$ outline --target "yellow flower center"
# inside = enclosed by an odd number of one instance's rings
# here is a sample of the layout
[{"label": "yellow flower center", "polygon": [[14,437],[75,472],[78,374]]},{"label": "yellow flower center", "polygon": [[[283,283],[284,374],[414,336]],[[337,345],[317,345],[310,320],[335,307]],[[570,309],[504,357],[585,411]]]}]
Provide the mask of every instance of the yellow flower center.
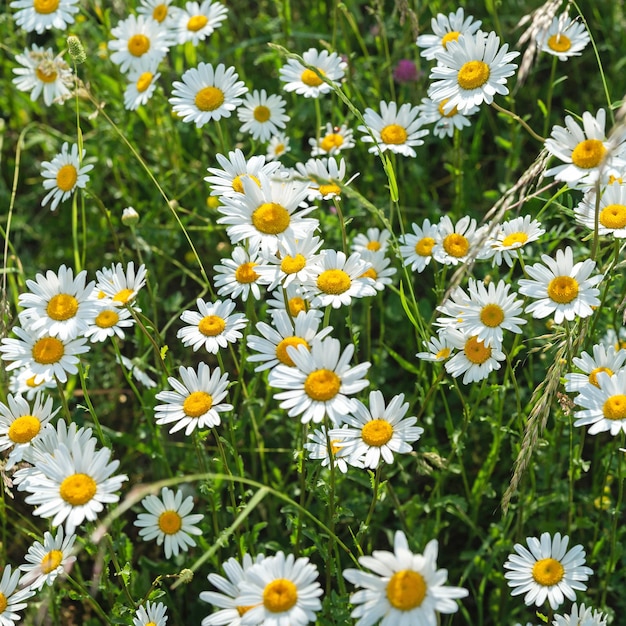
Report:
[{"label": "yellow flower center", "polygon": [[621,420],[626,419],[626,395],[622,394],[618,394],[609,397],[604,403],[603,408],[603,413],[605,418],[611,420]]},{"label": "yellow flower center", "polygon": [[532,572],[532,577],[539,585],[546,586],[552,586],[558,584],[562,579],[564,575],[564,568],[560,562],[552,558],[546,558],[539,560],[533,565]]},{"label": "yellow flower center", "polygon": [[589,375],[588,379],[589,383],[599,388],[599,385],[597,379],[597,375],[602,372],[607,373],[610,377],[615,373],[611,369],[604,367],[597,367],[592,370]]},{"label": "yellow flower center", "polygon": [[59,189],[65,192],[71,191],[74,187],[77,181],[78,173],[74,165],[67,164],[58,169],[56,177],[56,184]]},{"label": "yellow flower center", "polygon": [[599,217],[599,221],[605,228],[614,229],[622,229],[626,227],[626,206],[618,204],[610,204],[600,211]]},{"label": "yellow flower center", "polygon": [[298,253],[295,257],[287,255],[282,259],[280,267],[283,272],[287,274],[293,274],[298,272],[305,267],[306,263],[306,259],[302,254]]},{"label": "yellow flower center", "polygon": [[143,93],[145,91],[150,87],[153,77],[154,76],[152,72],[143,72],[140,76],[136,82],[136,88],[139,93]]},{"label": "yellow flower center", "polygon": [[122,304],[126,304],[134,295],[134,290],[126,288],[119,291],[113,296],[112,301],[118,302]]},{"label": "yellow flower center", "polygon": [[590,169],[598,166],[602,161],[606,153],[606,149],[601,140],[595,139],[587,139],[577,144],[573,151],[571,156],[573,164],[582,169]]},{"label": "yellow flower center", "polygon": [[437,352],[435,356],[438,359],[444,359],[449,357],[451,352],[450,348],[446,347],[444,347]]},{"label": "yellow flower center", "polygon": [[452,117],[458,113],[458,108],[459,107],[455,106],[449,112],[445,112],[445,106],[449,100],[450,99],[445,99],[439,104],[438,109],[439,112],[441,116],[448,118]]},{"label": "yellow flower center", "polygon": [[381,140],[386,144],[400,145],[406,142],[408,135],[405,128],[397,124],[391,124],[384,127],[380,132]]},{"label": "yellow flower center", "polygon": [[282,613],[288,611],[297,603],[298,597],[297,588],[295,584],[288,579],[278,578],[267,584],[264,589],[263,594],[263,604],[266,609],[273,613]]},{"label": "yellow flower center", "polygon": [[252,214],[252,222],[256,229],[262,233],[275,235],[283,232],[290,226],[290,215],[287,209],[278,203],[271,202],[261,204]]},{"label": "yellow flower center", "polygon": [[549,38],[547,43],[548,47],[556,52],[564,52],[568,51],[571,47],[571,40],[565,35],[561,33],[558,33],[553,35]]},{"label": "yellow flower center", "polygon": [[196,32],[202,29],[208,22],[208,18],[204,15],[195,15],[188,20],[187,27],[188,31]]},{"label": "yellow flower center", "polygon": [[280,362],[288,366],[293,367],[296,365],[287,352],[287,347],[294,346],[296,347],[302,345],[309,349],[309,345],[307,341],[300,337],[296,336],[291,336],[280,341],[276,348],[276,356]]},{"label": "yellow flower center", "polygon": [[40,14],[49,14],[55,12],[58,8],[59,4],[59,0],[34,0],[33,7],[36,12]]},{"label": "yellow flower center", "polygon": [[505,247],[520,246],[527,242],[529,236],[525,233],[520,231],[508,235],[503,239],[502,244]]},{"label": "yellow flower center", "polygon": [[422,575],[412,570],[402,570],[393,574],[388,583],[386,589],[386,595],[389,602],[394,608],[400,611],[410,611],[420,606],[426,597],[427,589],[426,583]]},{"label": "yellow flower center", "polygon": [[368,421],[363,427],[361,431],[361,437],[364,443],[370,446],[376,447],[380,447],[386,444],[393,437],[393,428],[389,422],[381,418]]},{"label": "yellow flower center", "polygon": [[151,621],[150,622],[146,622],[148,623],[144,626],[157,626],[155,622]]},{"label": "yellow flower center", "polygon": [[443,243],[443,247],[447,254],[456,258],[461,258],[467,255],[470,247],[469,240],[463,235],[456,233],[451,233],[444,238]]},{"label": "yellow flower center", "polygon": [[42,383],[35,383],[36,377],[34,374],[33,376],[29,377],[25,382],[26,385],[31,388],[35,388],[41,385]]},{"label": "yellow flower center", "polygon": [[150,39],[146,36],[142,34],[135,34],[129,38],[127,45],[128,50],[130,54],[136,57],[139,57],[145,54],[150,48]]},{"label": "yellow flower center", "polygon": [[266,106],[262,105],[258,105],[253,112],[253,116],[255,120],[261,123],[268,121],[271,115],[270,109]]},{"label": "yellow flower center", "polygon": [[340,195],[342,189],[336,184],[321,184],[319,187],[320,194],[324,197],[330,194]]},{"label": "yellow flower center", "polygon": [[61,563],[63,558],[63,552],[59,550],[53,550],[44,555],[40,563],[40,568],[43,574],[47,574],[57,569]]},{"label": "yellow flower center", "polygon": [[64,355],[65,349],[63,342],[56,338],[52,337],[45,337],[36,341],[32,349],[32,355],[34,360],[39,364],[48,365],[56,363],[60,361]]},{"label": "yellow flower center", "polygon": [[460,35],[460,32],[456,31],[451,31],[444,35],[441,41],[442,47],[447,50],[447,44],[451,41],[457,41]]},{"label": "yellow flower center", "polygon": [[497,327],[504,321],[505,317],[503,309],[497,304],[492,303],[486,305],[481,309],[480,316],[481,322],[486,326],[492,328]]},{"label": "yellow flower center", "polygon": [[160,23],[166,18],[168,12],[168,8],[166,4],[161,4],[156,6],[153,10],[152,15],[153,19]]},{"label": "yellow flower center", "polygon": [[213,404],[213,399],[211,395],[203,391],[194,391],[183,401],[183,411],[188,417],[197,418],[207,413],[211,408]]},{"label": "yellow flower center", "polygon": [[285,150],[286,149],[284,144],[282,143],[278,143],[274,148],[274,152],[277,156],[283,153]]},{"label": "yellow flower center", "polygon": [[575,279],[569,276],[558,276],[550,281],[547,290],[548,295],[551,300],[560,304],[566,304],[571,302],[577,298],[579,291],[579,284]]},{"label": "yellow flower center", "polygon": [[39,433],[41,426],[41,422],[35,417],[31,415],[25,415],[17,418],[11,424],[8,431],[8,436],[10,440],[16,444],[22,444],[30,441]]},{"label": "yellow flower center", "polygon": [[74,296],[67,294],[57,294],[50,299],[47,305],[46,310],[47,315],[52,319],[56,321],[64,321],[75,316],[78,309],[78,301]]},{"label": "yellow flower center", "polygon": [[335,295],[342,294],[350,288],[352,282],[349,276],[344,270],[338,269],[330,269],[322,272],[317,279],[317,286],[323,293]]},{"label": "yellow flower center", "polygon": [[482,61],[474,60],[465,63],[460,69],[457,76],[457,82],[462,89],[469,90],[477,89],[486,83],[490,76],[490,69],[488,65]]},{"label": "yellow flower center", "polygon": [[58,75],[57,72],[51,69],[38,67],[36,70],[36,75],[38,79],[42,82],[47,83],[52,83],[56,81]]},{"label": "yellow flower center", "polygon": [[241,616],[242,616],[250,610],[255,606],[257,605],[251,605],[249,606],[237,606],[235,607],[240,617]]},{"label": "yellow flower center", "polygon": [[326,369],[320,369],[312,372],[307,376],[304,385],[304,389],[309,397],[316,401],[325,402],[336,396],[340,389],[341,385],[341,380],[333,371]]},{"label": "yellow flower center", "polygon": [[166,535],[173,535],[179,532],[182,527],[182,518],[176,511],[168,510],[159,515],[158,522],[159,529]]},{"label": "yellow flower center", "polygon": [[77,473],[65,478],[60,485],[60,496],[64,501],[73,506],[80,506],[85,504],[93,498],[97,490],[97,485],[94,479],[87,474]]},{"label": "yellow flower center", "polygon": [[0,614],[2,614],[8,605],[8,602],[6,596],[1,591],[0,594]]},{"label": "yellow flower center", "polygon": [[374,240],[367,242],[366,248],[371,251],[377,251],[381,249],[381,245],[379,241]]},{"label": "yellow flower center", "polygon": [[343,135],[334,133],[329,133],[320,141],[320,146],[324,151],[329,152],[334,148],[339,148],[343,144],[344,140]]},{"label": "yellow flower center", "polygon": [[198,328],[201,334],[205,336],[212,337],[219,335],[225,330],[226,324],[223,318],[215,315],[209,315],[202,318],[198,324]]},{"label": "yellow flower center", "polygon": [[339,450],[342,449],[341,441],[336,439],[334,439],[330,441],[330,450],[333,455],[336,455]]},{"label": "yellow flower center", "polygon": [[434,238],[430,237],[424,237],[418,241],[415,245],[415,252],[420,256],[427,257],[432,255],[432,250],[435,244]]},{"label": "yellow flower center", "polygon": [[255,272],[253,268],[258,264],[252,262],[248,262],[240,265],[237,269],[235,273],[235,279],[240,283],[247,284],[255,282],[260,276],[259,274]]},{"label": "yellow flower center", "polygon": [[486,347],[483,341],[477,339],[477,337],[473,335],[465,344],[464,349],[464,353],[466,357],[471,363],[479,365],[485,363],[491,356],[492,350],[490,347]]},{"label": "yellow flower center", "polygon": [[257,176],[246,174],[236,176],[233,180],[232,185],[233,190],[239,193],[244,193],[244,188],[242,178],[248,177],[255,181],[256,185],[260,187],[260,182]]},{"label": "yellow flower center", "polygon": [[194,101],[197,108],[202,111],[213,111],[219,108],[224,103],[224,94],[222,90],[213,86],[208,86],[199,90],[196,94]]},{"label": "yellow flower center", "polygon": [[294,297],[288,300],[288,305],[290,314],[293,318],[297,317],[299,313],[306,310],[306,304],[304,299],[300,297]]},{"label": "yellow flower center", "polygon": [[[318,87],[324,82],[317,73],[309,69],[305,69],[301,75],[301,81],[306,85],[312,87]],[[325,76],[325,72],[317,67],[319,73],[323,76]]]},{"label": "yellow flower center", "polygon": [[118,314],[114,311],[110,310],[105,310],[98,314],[95,320],[95,324],[100,328],[110,328],[116,325],[120,319]]},{"label": "yellow flower center", "polygon": [[361,278],[371,278],[374,280],[376,280],[378,276],[376,271],[374,268],[370,268],[365,272],[361,275]]}]

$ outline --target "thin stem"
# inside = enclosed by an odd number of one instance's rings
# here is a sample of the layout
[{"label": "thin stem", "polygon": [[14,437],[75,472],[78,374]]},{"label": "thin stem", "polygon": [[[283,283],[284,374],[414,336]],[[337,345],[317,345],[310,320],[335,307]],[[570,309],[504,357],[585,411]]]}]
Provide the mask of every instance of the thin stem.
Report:
[{"label": "thin stem", "polygon": [[535,139],[543,144],[545,142],[545,138],[536,133],[520,116],[513,112],[500,106],[495,101],[490,104],[494,108],[498,111],[503,113],[511,117],[519,123],[520,123],[525,130]]}]

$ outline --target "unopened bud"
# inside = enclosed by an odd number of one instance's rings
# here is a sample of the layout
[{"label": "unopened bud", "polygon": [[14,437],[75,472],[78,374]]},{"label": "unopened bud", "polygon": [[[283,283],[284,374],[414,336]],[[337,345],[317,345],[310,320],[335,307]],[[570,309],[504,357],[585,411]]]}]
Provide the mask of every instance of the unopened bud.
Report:
[{"label": "unopened bud", "polygon": [[123,213],[121,219],[123,224],[127,226],[134,226],[139,220],[139,215],[137,211],[132,207],[128,207],[123,209]]},{"label": "unopened bud", "polygon": [[183,569],[179,574],[179,579],[181,583],[186,584],[190,583],[193,579],[194,575],[193,571],[190,569]]},{"label": "unopened bud", "polygon": [[67,44],[70,56],[77,65],[85,62],[87,58],[85,50],[79,38],[74,35],[70,35],[67,39]]}]

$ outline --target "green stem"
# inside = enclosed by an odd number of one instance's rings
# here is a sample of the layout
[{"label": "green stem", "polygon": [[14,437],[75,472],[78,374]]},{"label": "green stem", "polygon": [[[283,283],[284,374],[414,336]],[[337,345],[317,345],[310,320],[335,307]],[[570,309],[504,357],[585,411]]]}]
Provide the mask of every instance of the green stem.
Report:
[{"label": "green stem", "polygon": [[491,106],[496,109],[496,110],[509,116],[519,123],[532,137],[543,144],[545,142],[545,138],[536,133],[520,116],[513,112],[500,106],[494,100],[491,104]]}]

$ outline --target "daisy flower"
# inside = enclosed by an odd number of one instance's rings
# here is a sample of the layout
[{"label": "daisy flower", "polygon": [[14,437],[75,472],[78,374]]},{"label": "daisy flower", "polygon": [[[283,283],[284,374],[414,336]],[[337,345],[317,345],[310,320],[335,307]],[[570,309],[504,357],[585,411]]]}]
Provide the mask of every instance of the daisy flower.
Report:
[{"label": "daisy flower", "polygon": [[434,234],[435,243],[431,250],[433,258],[442,264],[453,265],[466,262],[471,258],[480,258],[485,256],[490,252],[483,246],[483,241],[486,231],[485,226],[477,229],[475,219],[468,216],[463,217],[454,225],[449,216],[445,214],[441,219]]},{"label": "daisy flower", "polygon": [[172,34],[178,44],[184,44],[191,41],[194,47],[208,37],[218,28],[226,17],[229,9],[220,3],[212,0],[202,0],[202,2],[190,1],[186,2],[184,8],[180,8],[174,13],[169,26]]},{"label": "daisy flower", "polygon": [[372,278],[374,288],[378,291],[384,290],[385,286],[392,283],[392,277],[396,272],[396,267],[389,267],[391,260],[385,256],[385,252],[381,250],[377,251],[372,251],[366,250],[360,253],[364,261],[370,264],[369,270],[368,268],[361,277]]},{"label": "daisy flower", "polygon": [[353,253],[347,258],[344,252],[327,249],[322,252],[316,264],[311,267],[311,276],[303,286],[312,293],[312,307],[325,307],[331,304],[333,308],[350,305],[353,298],[361,298],[375,295],[374,280],[364,275],[371,266],[370,262],[366,261],[357,253]]},{"label": "daisy flower", "polygon": [[52,518],[51,525],[56,527],[65,521],[66,534],[72,534],[83,521],[95,521],[106,503],[116,503],[120,497],[113,492],[119,491],[123,482],[129,479],[126,475],[113,475],[119,466],[119,460],[110,460],[111,450],[107,448],[95,449],[96,442],[92,437],[84,447],[79,446],[75,440],[69,448],[60,442],[53,454],[45,454],[34,466],[41,474],[39,480],[25,483],[23,488],[31,494],[24,499],[27,504],[37,505],[32,514],[45,518]]},{"label": "daisy flower", "polygon": [[404,394],[394,396],[386,407],[382,393],[377,389],[369,393],[369,410],[360,400],[355,400],[353,410],[342,419],[349,429],[332,429],[329,434],[331,439],[342,437],[341,448],[349,458],[348,462],[353,465],[355,461],[361,459],[365,468],[376,469],[382,461],[389,464],[393,463],[395,454],[405,454],[412,451],[411,444],[418,440],[425,430],[416,425],[417,417],[404,418],[410,405],[404,402]]},{"label": "daisy flower", "polygon": [[536,318],[541,319],[553,314],[555,323],[560,325],[564,319],[571,321],[577,316],[583,318],[592,315],[594,307],[600,304],[599,291],[596,286],[604,278],[601,274],[590,276],[597,264],[590,259],[574,264],[572,249],[568,247],[564,250],[557,250],[555,260],[547,255],[542,255],[543,264],[538,263],[525,268],[531,279],[519,279],[520,293],[536,300],[524,309]]},{"label": "daisy flower", "polygon": [[506,79],[514,74],[517,65],[509,63],[521,53],[516,51],[508,52],[508,44],[504,44],[500,48],[500,39],[494,32],[486,33],[479,31],[473,35],[465,35],[456,40],[450,40],[445,51],[438,52],[435,57],[439,64],[431,70],[430,79],[434,80],[429,90],[429,95],[435,102],[447,101],[444,107],[444,112],[454,111],[455,106],[460,113],[465,114],[473,108],[484,103],[491,104],[496,94],[506,95],[510,92],[506,86]]},{"label": "daisy flower", "polygon": [[19,569],[12,570],[12,566],[7,563],[4,567],[0,584],[0,624],[3,626],[12,626],[22,620],[21,617],[17,612],[22,610],[27,607],[27,599],[35,595],[35,591],[29,587],[16,592],[20,577],[20,573]]},{"label": "daisy flower", "polygon": [[563,14],[559,17],[554,17],[548,29],[540,32],[537,36],[538,44],[541,50],[557,57],[563,62],[574,56],[580,56],[584,48],[586,47],[590,40],[589,34],[583,23],[576,20],[572,20],[567,14]]},{"label": "daisy flower", "polygon": [[517,554],[510,554],[503,567],[508,570],[504,575],[512,589],[511,595],[516,596],[526,593],[524,600],[527,606],[534,604],[540,607],[547,599],[552,610],[556,610],[564,601],[565,596],[572,601],[576,599],[575,591],[583,591],[588,587],[584,583],[593,572],[590,568],[585,566],[585,552],[581,545],[577,545],[568,550],[569,537],[556,533],[552,538],[549,532],[543,532],[540,538],[530,537],[526,539],[528,549],[520,544],[515,544],[514,548]]},{"label": "daisy flower", "polygon": [[288,59],[286,64],[279,69],[279,79],[286,83],[284,87],[285,91],[292,92],[308,97],[316,98],[331,91],[331,86],[322,79],[320,75],[330,81],[339,81],[343,78],[347,64],[334,52],[330,53],[326,50],[319,51],[314,48],[309,48],[302,56],[304,63],[315,68],[317,72],[310,69],[297,60],[293,59]]},{"label": "daisy flower", "polygon": [[284,132],[278,132],[271,137],[267,149],[266,158],[267,156],[268,161],[274,161],[279,159],[287,153],[291,151],[289,138]]},{"label": "daisy flower", "polygon": [[96,272],[96,288],[106,297],[110,299],[115,306],[121,306],[132,305],[140,289],[145,285],[147,271],[145,265],[141,264],[135,272],[135,266],[133,260],[127,264],[125,270],[122,263],[118,263],[109,268],[105,268]]},{"label": "daisy flower", "polygon": [[148,16],[130,14],[127,18],[118,22],[117,26],[111,30],[111,34],[115,39],[108,42],[108,48],[113,51],[110,57],[112,62],[119,66],[121,72],[125,73],[137,67],[140,61],[152,67],[156,68],[166,55],[169,50],[169,37],[168,30],[155,20]]},{"label": "daisy flower", "polygon": [[597,377],[599,373],[604,372],[611,376],[618,372],[624,365],[626,361],[626,349],[620,349],[613,346],[607,346],[600,344],[593,345],[593,357],[586,352],[582,352],[581,356],[572,358],[573,364],[583,373],[569,373],[565,374],[565,390],[568,392],[579,392],[590,385],[598,387],[598,382]]},{"label": "daisy flower", "polygon": [[313,342],[323,338],[332,332],[333,328],[328,326],[319,331],[320,318],[312,312],[303,312],[293,320],[287,311],[278,311],[272,317],[273,327],[263,322],[257,322],[256,329],[263,336],[247,335],[247,344],[249,349],[258,354],[247,355],[247,361],[261,364],[254,368],[256,372],[272,368],[280,363],[290,367],[296,366],[287,351],[288,346],[305,346],[308,350]]},{"label": "daisy flower", "polygon": [[626,185],[618,184],[613,184],[606,187],[601,195],[597,209],[597,196],[595,189],[589,190],[575,209],[575,216],[577,221],[590,230],[595,230],[597,218],[598,234],[603,236],[610,235],[618,239],[626,238]]},{"label": "daisy flower", "polygon": [[227,396],[228,378],[227,372],[223,374],[218,366],[212,372],[207,364],[200,362],[196,371],[193,367],[180,366],[179,371],[182,383],[173,377],[168,377],[168,382],[175,391],[162,391],[156,395],[156,399],[166,403],[155,406],[155,416],[157,425],[174,424],[169,432],[173,433],[185,428],[185,435],[189,436],[196,428],[211,428],[221,423],[220,413],[232,410],[233,406],[226,403],[219,403]]},{"label": "daisy flower", "polygon": [[447,569],[437,569],[438,543],[435,539],[428,542],[423,554],[415,554],[410,551],[405,534],[401,531],[396,531],[394,538],[394,552],[382,551],[374,551],[371,556],[362,556],[358,559],[360,564],[375,573],[354,569],[347,569],[343,571],[344,578],[354,585],[362,588],[351,595],[350,601],[355,607],[350,616],[358,620],[354,626],[371,626],[381,621],[382,624],[415,624],[432,626],[438,622],[437,613],[451,614],[458,611],[458,605],[455,600],[468,596],[468,591],[460,587],[445,586],[447,575]]},{"label": "daisy flower", "polygon": [[409,266],[412,271],[422,272],[430,262],[433,257],[433,249],[436,243],[438,232],[438,224],[431,224],[429,219],[425,219],[421,227],[414,223],[412,225],[413,233],[407,233],[400,236],[399,241],[400,245],[399,250],[404,265]]},{"label": "daisy flower", "polygon": [[358,130],[365,134],[360,139],[366,143],[375,143],[368,151],[375,154],[389,150],[407,157],[415,157],[416,153],[413,147],[422,145],[424,141],[420,139],[428,134],[429,130],[420,130],[422,122],[419,118],[419,109],[408,103],[399,106],[394,102],[388,102],[380,101],[380,114],[370,108],[366,108],[363,117],[365,125],[359,125]]},{"label": "daisy flower", "polygon": [[268,96],[265,89],[259,90],[254,90],[251,94],[247,94],[242,104],[237,110],[237,116],[242,125],[240,129],[241,133],[248,133],[252,135],[253,139],[266,142],[281,129],[285,128],[286,124],[290,119],[289,115],[285,114],[286,102],[281,96],[273,94]]},{"label": "daisy flower", "polygon": [[91,324],[82,335],[94,343],[106,341],[109,338],[116,336],[123,340],[125,337],[124,328],[130,328],[136,323],[128,309],[116,306],[106,300],[97,302],[102,302],[98,307],[97,315]]},{"label": "daisy flower", "polygon": [[422,99],[421,104],[417,107],[419,110],[419,116],[422,124],[434,124],[433,134],[437,137],[442,138],[447,136],[453,137],[455,129],[460,130],[471,125],[471,122],[467,116],[472,115],[478,111],[480,107],[472,107],[460,114],[456,106],[450,110],[445,109],[448,99],[437,102],[428,97]]},{"label": "daisy flower", "polygon": [[62,383],[66,383],[68,374],[72,375],[78,372],[79,355],[88,352],[90,348],[83,337],[64,341],[58,338],[47,335],[42,336],[18,327],[14,327],[13,331],[17,338],[2,338],[0,347],[1,359],[11,362],[6,367],[6,371],[27,366],[35,376],[35,383],[55,377]]},{"label": "daisy flower", "polygon": [[45,531],[43,544],[37,541],[29,548],[25,558],[28,563],[19,567],[24,573],[20,579],[20,585],[27,585],[33,590],[41,590],[44,585],[51,586],[59,575],[67,571],[76,558],[72,553],[76,535],[72,534],[64,535],[63,527],[59,527],[55,536],[49,532]]},{"label": "daisy flower", "polygon": [[156,88],[157,82],[161,74],[156,71],[156,67],[152,61],[142,59],[135,64],[128,73],[127,77],[129,81],[124,93],[124,107],[128,110],[133,111],[146,104],[153,94]]},{"label": "daisy flower", "polygon": [[50,106],[54,102],[62,103],[71,96],[69,88],[73,80],[72,70],[63,59],[61,53],[55,57],[51,48],[45,49],[33,43],[30,49],[26,48],[23,54],[16,55],[15,59],[22,67],[14,68],[13,72],[17,75],[12,81],[18,90],[30,93],[30,98],[34,103],[43,93],[43,99],[46,106]]},{"label": "daisy flower", "polygon": [[160,24],[167,25],[172,16],[171,5],[174,0],[140,0],[139,6],[137,6],[137,14],[151,18]]},{"label": "daisy flower", "polygon": [[215,273],[214,282],[218,295],[235,298],[241,295],[244,302],[248,299],[251,293],[255,300],[261,300],[260,286],[266,283],[254,269],[262,262],[258,246],[254,246],[249,249],[242,246],[236,246],[233,250],[231,259],[222,259],[221,264],[213,267]]},{"label": "daisy flower", "polygon": [[280,286],[273,291],[274,298],[268,298],[267,303],[268,306],[267,313],[273,316],[276,312],[287,310],[292,318],[296,318],[301,313],[306,311],[310,312],[319,317],[323,317],[323,312],[317,308],[311,306],[310,296],[298,282],[295,281],[288,284],[284,289]]},{"label": "daisy flower", "polygon": [[592,435],[602,432],[609,431],[612,436],[616,436],[621,432],[626,432],[626,369],[622,368],[612,376],[605,371],[601,371],[596,374],[597,385],[591,384],[582,388],[579,394],[575,399],[575,403],[584,410],[574,412],[574,426],[589,426],[588,432]]},{"label": "daisy flower", "polygon": [[344,438],[349,428],[347,424],[338,429],[333,429],[334,435],[331,437],[325,426],[321,426],[320,429],[315,429],[307,435],[308,440],[303,446],[308,452],[308,459],[321,460],[321,467],[329,467],[332,459],[333,466],[338,468],[343,473],[347,473],[349,463],[352,467],[363,468],[363,457],[358,457],[350,456],[350,450],[344,445]]},{"label": "daisy flower", "polygon": [[133,378],[139,382],[144,386],[148,388],[153,388],[157,387],[157,383],[149,377],[147,373],[140,367],[138,363],[122,355],[119,358],[116,354],[116,361],[124,368],[129,371]]},{"label": "daisy flower", "polygon": [[353,344],[349,344],[341,354],[340,342],[330,336],[312,343],[310,350],[302,346],[287,347],[287,352],[296,367],[279,364],[271,370],[269,376],[269,386],[286,390],[275,395],[276,399],[281,401],[280,407],[287,410],[290,417],[301,415],[301,423],[320,423],[326,414],[337,425],[341,425],[346,414],[350,412],[354,405],[354,401],[346,396],[356,394],[370,384],[364,377],[370,366],[368,361],[351,368],[349,364],[355,349]]},{"label": "daisy flower", "polygon": [[91,296],[95,285],[93,281],[86,283],[87,273],[84,269],[74,277],[73,270],[62,264],[57,273],[49,269],[45,275],[37,274],[34,280],[27,280],[26,285],[30,291],[19,295],[18,304],[25,309],[18,315],[23,326],[36,333],[49,335],[66,341],[82,335],[94,321],[98,311],[98,306]]},{"label": "daisy flower", "polygon": [[166,626],[168,618],[167,613],[167,608],[163,603],[157,602],[152,602],[148,601],[145,606],[140,606],[137,610],[133,619],[133,626]]},{"label": "daisy flower", "polygon": [[37,438],[43,428],[55,416],[59,409],[53,410],[53,402],[51,397],[47,397],[44,402],[43,394],[38,392],[32,405],[22,397],[8,394],[7,399],[8,406],[0,401],[0,451],[11,450],[5,461],[5,469],[9,470],[16,464],[22,461],[27,450]]},{"label": "daisy flower", "polygon": [[491,247],[493,258],[493,265],[501,266],[503,259],[509,267],[513,267],[513,263],[517,258],[517,253],[515,252],[530,243],[539,239],[545,232],[540,222],[527,215],[518,217],[503,223],[498,227],[496,232],[487,244]]},{"label": "daisy flower", "polygon": [[626,142],[626,130],[618,131],[607,138],[605,130],[606,120],[606,113],[604,109],[599,109],[595,117],[588,111],[584,112],[582,118],[583,129],[570,115],[565,117],[565,127],[557,125],[552,128],[551,135],[545,142],[545,146],[549,153],[564,163],[546,170],[546,176],[554,176],[556,180],[564,182],[570,186],[589,186],[594,184],[604,173],[612,168],[623,168],[626,164],[622,156]]},{"label": "daisy flower", "polygon": [[184,346],[191,346],[195,352],[202,347],[211,354],[217,354],[220,348],[226,348],[229,343],[234,343],[242,337],[241,329],[245,328],[248,322],[244,314],[238,313],[233,314],[236,304],[233,300],[217,300],[213,302],[208,302],[199,297],[196,302],[198,311],[184,311],[179,318],[188,325],[178,330],[177,337],[182,340]]},{"label": "daisy flower", "polygon": [[194,505],[191,494],[183,500],[183,492],[179,490],[174,491],[164,486],[161,491],[161,497],[154,495],[148,495],[140,502],[148,513],[140,513],[133,525],[140,528],[139,535],[146,541],[156,540],[158,546],[164,545],[165,558],[169,559],[173,556],[178,556],[179,552],[184,552],[197,544],[191,535],[201,536],[202,530],[194,526],[204,518],[203,514],[190,514]]},{"label": "daisy flower", "polygon": [[420,352],[416,354],[416,357],[420,359],[435,362],[442,362],[446,360],[451,356],[454,346],[448,338],[447,332],[445,332],[445,329],[441,329],[437,336],[433,336],[427,341],[423,341],[423,345],[427,348],[427,352]]},{"label": "daisy flower", "polygon": [[174,111],[185,123],[194,122],[199,129],[211,120],[219,121],[222,117],[228,118],[231,114],[242,102],[241,95],[245,94],[248,90],[242,81],[238,81],[239,77],[234,67],[226,67],[221,63],[215,67],[208,63],[200,62],[196,68],[192,68],[184,72],[182,76],[182,81],[174,81],[172,95],[169,99]]},{"label": "daisy flower", "polygon": [[79,156],[77,144],[72,144],[71,151],[68,143],[64,142],[62,149],[52,160],[42,162],[42,168],[43,186],[48,192],[42,201],[42,207],[52,200],[50,209],[55,210],[60,202],[64,201],[72,195],[76,188],[84,188],[89,180],[88,172],[94,168],[93,164],[81,165],[81,162],[85,155],[84,148]]},{"label": "daisy flower", "polygon": [[53,28],[61,30],[65,30],[68,25],[74,23],[74,15],[79,11],[78,0],[13,0],[9,6],[15,10],[13,17],[17,26],[22,28],[27,32],[34,32],[41,34]]},{"label": "daisy flower", "polygon": [[28,367],[22,367],[12,372],[9,381],[9,391],[15,395],[21,395],[31,402],[42,389],[57,389],[56,381],[51,377],[43,377],[37,382],[36,377],[32,370]]},{"label": "daisy flower", "polygon": [[267,557],[262,561],[251,565],[246,571],[245,577],[241,580],[239,592],[236,601],[238,606],[250,607],[243,616],[242,624],[264,624],[268,626],[276,626],[284,624],[291,626],[303,626],[316,620],[316,612],[322,608],[319,598],[323,592],[317,580],[318,572],[316,566],[311,563],[307,557],[296,558],[291,554],[286,555],[281,551],[275,555]]},{"label": "daisy flower", "polygon": [[555,615],[552,624],[554,626],[606,626],[608,617],[607,615],[590,607],[586,607],[584,603],[578,604],[574,603],[571,608],[570,613],[565,615]]},{"label": "daisy flower", "polygon": [[311,147],[311,157],[328,156],[336,156],[343,150],[352,149],[355,145],[353,138],[353,132],[345,123],[339,127],[327,122],[326,126],[321,128],[319,138],[309,138],[309,144]]},{"label": "daisy flower", "polygon": [[608,328],[605,333],[599,342],[607,347],[613,346],[615,350],[624,349],[626,350],[626,327],[622,327],[617,330],[614,328]]},{"label": "daisy flower", "polygon": [[387,229],[381,229],[374,227],[367,229],[366,233],[360,233],[353,237],[351,247],[352,251],[360,253],[364,251],[375,252],[386,252],[391,234]]},{"label": "daisy flower", "polygon": [[439,14],[431,19],[431,29],[434,33],[417,36],[416,45],[423,49],[419,54],[429,60],[434,60],[440,52],[446,51],[449,42],[458,40],[459,36],[464,35],[472,35],[476,33],[480,27],[482,22],[470,16],[465,17],[463,8],[459,8],[455,13],[450,13],[449,15]]},{"label": "daisy flower", "polygon": [[454,328],[446,328],[447,341],[458,350],[445,364],[446,371],[455,378],[463,374],[462,384],[467,384],[480,381],[487,377],[491,371],[500,369],[501,363],[506,357],[498,345],[488,346],[475,335],[469,335]]},{"label": "daisy flower", "polygon": [[330,200],[334,198],[340,199],[342,188],[348,186],[358,174],[354,174],[351,178],[344,182],[343,181],[346,175],[346,166],[345,161],[342,157],[339,162],[333,157],[318,159],[309,159],[305,164],[299,163],[296,164],[296,171],[304,178],[309,179],[308,188],[308,200]]}]

